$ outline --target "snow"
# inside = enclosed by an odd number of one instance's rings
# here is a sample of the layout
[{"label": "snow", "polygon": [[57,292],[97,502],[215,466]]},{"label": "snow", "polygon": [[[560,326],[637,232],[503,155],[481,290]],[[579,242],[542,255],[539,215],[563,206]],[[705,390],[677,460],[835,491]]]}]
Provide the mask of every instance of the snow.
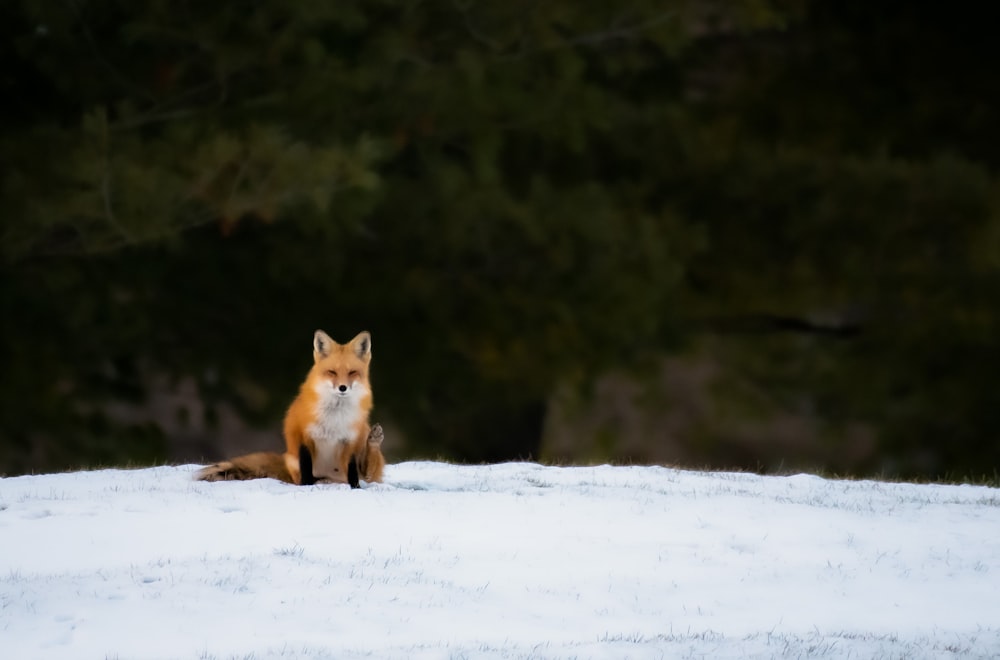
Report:
[{"label": "snow", "polygon": [[15,658],[490,658],[997,657],[1000,648],[1000,491],[984,487],[825,480],[814,476],[766,477],[749,474],[692,472],[658,467],[551,467],[528,463],[475,466],[414,462],[386,466],[385,483],[354,490],[338,485],[297,487],[271,481],[203,483],[190,480],[196,465],[0,478],[0,657]]}]

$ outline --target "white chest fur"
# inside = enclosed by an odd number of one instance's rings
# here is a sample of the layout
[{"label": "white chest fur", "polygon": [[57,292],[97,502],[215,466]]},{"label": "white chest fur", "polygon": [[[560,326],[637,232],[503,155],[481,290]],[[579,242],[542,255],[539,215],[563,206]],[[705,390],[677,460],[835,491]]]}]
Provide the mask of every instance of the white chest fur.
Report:
[{"label": "white chest fur", "polygon": [[318,477],[324,477],[336,479],[346,479],[346,475],[335,472],[339,465],[339,458],[355,435],[363,414],[360,403],[365,393],[363,386],[357,384],[344,395],[338,394],[330,385],[322,384],[315,389],[319,395],[315,420],[306,430],[315,443],[316,454],[313,458],[313,474]]}]

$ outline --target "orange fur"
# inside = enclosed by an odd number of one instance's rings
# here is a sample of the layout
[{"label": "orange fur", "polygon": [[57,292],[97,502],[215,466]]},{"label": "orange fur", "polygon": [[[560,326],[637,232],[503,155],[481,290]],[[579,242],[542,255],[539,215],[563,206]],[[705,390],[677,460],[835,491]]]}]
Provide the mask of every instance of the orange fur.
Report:
[{"label": "orange fur", "polygon": [[365,331],[346,344],[338,344],[319,329],[314,336],[314,364],[286,413],[284,425],[285,454],[262,452],[223,461],[202,469],[195,475],[196,479],[209,481],[270,477],[296,484],[303,482],[299,461],[300,451],[303,446],[308,450],[312,460],[312,476],[316,482],[348,483],[348,468],[352,458],[356,461],[360,477],[369,482],[380,482],[385,462],[381,452],[382,430],[377,424],[374,428],[369,425],[369,415],[373,405],[369,373],[371,354],[371,336]]}]

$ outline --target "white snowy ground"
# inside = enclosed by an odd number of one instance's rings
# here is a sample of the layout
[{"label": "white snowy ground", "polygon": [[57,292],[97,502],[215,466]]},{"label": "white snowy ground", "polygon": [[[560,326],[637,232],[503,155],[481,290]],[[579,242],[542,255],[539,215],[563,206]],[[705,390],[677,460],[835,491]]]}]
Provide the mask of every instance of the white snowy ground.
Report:
[{"label": "white snowy ground", "polygon": [[655,467],[548,467],[531,464],[460,466],[423,462],[388,466],[384,484],[353,491],[341,486],[294,487],[269,480],[207,484],[190,481],[194,466],[85,472],[0,479],[0,658],[60,658],[483,658],[1000,657],[1000,491],[981,487],[830,481],[811,476],[763,477],[747,474],[689,472]]}]

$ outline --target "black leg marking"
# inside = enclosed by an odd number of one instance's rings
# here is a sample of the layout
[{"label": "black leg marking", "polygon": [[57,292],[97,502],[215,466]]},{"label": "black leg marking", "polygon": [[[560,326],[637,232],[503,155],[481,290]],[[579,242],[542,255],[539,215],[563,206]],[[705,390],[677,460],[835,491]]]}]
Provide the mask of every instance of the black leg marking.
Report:
[{"label": "black leg marking", "polygon": [[301,485],[312,485],[316,483],[316,479],[313,473],[313,464],[311,454],[306,446],[302,443],[299,450],[299,455],[301,478]]},{"label": "black leg marking", "polygon": [[356,457],[352,456],[349,463],[348,470],[348,482],[352,489],[361,487],[360,486],[358,466]]}]

